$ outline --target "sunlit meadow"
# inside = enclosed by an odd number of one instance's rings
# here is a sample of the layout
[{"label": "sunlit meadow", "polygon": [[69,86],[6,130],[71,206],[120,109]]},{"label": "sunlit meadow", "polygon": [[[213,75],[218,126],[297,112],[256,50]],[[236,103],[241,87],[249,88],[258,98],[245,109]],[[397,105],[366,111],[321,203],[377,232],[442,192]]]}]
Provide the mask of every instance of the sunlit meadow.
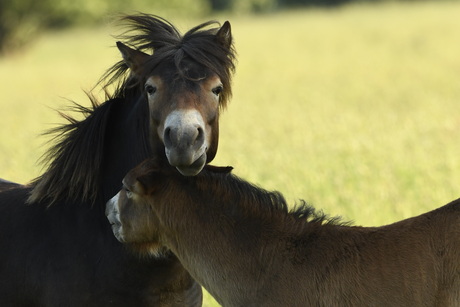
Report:
[{"label": "sunlit meadow", "polygon": [[[338,215],[359,225],[381,225],[412,216],[440,206],[460,196],[460,2],[424,2],[416,4],[354,5],[335,9],[302,10],[259,16],[217,16],[221,22],[228,18],[232,24],[238,56],[237,72],[234,78],[234,97],[221,119],[220,146],[214,164],[234,165],[236,174],[267,189],[281,190],[292,204],[300,197],[330,215]],[[36,162],[48,146],[48,138],[39,135],[61,121],[54,111],[69,105],[67,99],[89,104],[82,90],[90,90],[107,68],[120,58],[111,35],[119,33],[117,28],[109,26],[99,29],[80,29],[43,35],[28,49],[0,59],[0,177],[26,184],[43,170]],[[182,20],[175,21],[183,31],[203,20]],[[207,296],[204,306],[218,306]],[[94,94],[104,97],[97,88]]]}]

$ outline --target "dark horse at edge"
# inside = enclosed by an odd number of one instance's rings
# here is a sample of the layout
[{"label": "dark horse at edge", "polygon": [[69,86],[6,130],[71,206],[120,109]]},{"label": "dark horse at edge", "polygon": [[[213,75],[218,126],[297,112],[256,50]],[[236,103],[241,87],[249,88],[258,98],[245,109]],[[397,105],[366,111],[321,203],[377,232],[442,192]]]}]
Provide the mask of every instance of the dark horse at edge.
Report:
[{"label": "dark horse at edge", "polygon": [[201,288],[190,276],[172,253],[159,258],[151,258],[152,249],[147,245],[132,245],[141,255],[132,252],[115,239],[104,213],[106,201],[119,190],[121,180],[128,171],[147,157],[156,157],[163,163],[176,167],[183,175],[192,176],[198,174],[205,164],[213,160],[217,150],[219,113],[226,105],[231,95],[230,81],[234,68],[235,55],[229,22],[220,26],[215,22],[204,23],[181,35],[175,27],[165,20],[151,15],[141,14],[122,18],[128,29],[117,45],[124,59],[112,67],[101,80],[104,86],[116,84],[115,92],[101,105],[92,100],[92,108],[74,105],[73,110],[86,115],[82,121],[65,115],[69,123],[55,129],[55,144],[43,158],[49,168],[28,186],[0,182],[0,307],[30,306],[86,306],[200,306],[202,302]]}]

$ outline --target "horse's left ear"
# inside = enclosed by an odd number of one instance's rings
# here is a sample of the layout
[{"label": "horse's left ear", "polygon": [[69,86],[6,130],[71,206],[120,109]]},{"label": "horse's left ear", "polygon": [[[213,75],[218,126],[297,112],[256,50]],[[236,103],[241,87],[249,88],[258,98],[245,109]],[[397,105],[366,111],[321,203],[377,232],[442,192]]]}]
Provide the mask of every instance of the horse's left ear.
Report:
[{"label": "horse's left ear", "polygon": [[221,27],[216,34],[216,38],[221,45],[227,49],[230,49],[232,44],[232,40],[231,27],[229,22],[227,21],[225,21],[225,22]]},{"label": "horse's left ear", "polygon": [[123,59],[126,64],[131,70],[134,75],[140,75],[142,67],[145,62],[149,57],[149,55],[138,50],[134,49],[131,48],[118,41],[117,44],[116,42],[118,48],[122,55]]},{"label": "horse's left ear", "polygon": [[211,172],[216,173],[230,173],[233,169],[233,167],[231,166],[223,166],[225,167],[220,166],[216,166],[207,164],[205,167],[205,169]]}]

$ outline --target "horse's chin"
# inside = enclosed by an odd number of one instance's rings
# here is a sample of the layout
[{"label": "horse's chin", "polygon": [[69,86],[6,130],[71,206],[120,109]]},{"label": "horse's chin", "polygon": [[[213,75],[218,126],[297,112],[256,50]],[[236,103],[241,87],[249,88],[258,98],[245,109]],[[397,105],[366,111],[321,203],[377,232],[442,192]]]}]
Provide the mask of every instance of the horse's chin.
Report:
[{"label": "horse's chin", "polygon": [[122,233],[121,226],[120,224],[112,225],[112,231],[116,239],[121,243],[126,243],[126,241]]},{"label": "horse's chin", "polygon": [[204,167],[206,163],[206,153],[203,153],[196,161],[189,166],[176,166],[176,168],[182,175],[187,176],[195,176],[199,174]]}]

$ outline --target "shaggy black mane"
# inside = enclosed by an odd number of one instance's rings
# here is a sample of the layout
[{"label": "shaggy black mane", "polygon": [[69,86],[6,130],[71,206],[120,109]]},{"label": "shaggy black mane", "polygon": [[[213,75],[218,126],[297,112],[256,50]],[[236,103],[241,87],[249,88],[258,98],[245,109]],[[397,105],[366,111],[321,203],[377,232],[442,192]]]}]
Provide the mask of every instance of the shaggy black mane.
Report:
[{"label": "shaggy black mane", "polygon": [[109,101],[101,105],[98,104],[95,98],[89,95],[92,107],[87,107],[74,103],[70,110],[84,116],[84,120],[78,120],[68,114],[60,113],[68,122],[55,128],[49,130],[45,134],[53,136],[53,144],[41,158],[41,164],[50,161],[47,170],[40,176],[32,181],[33,190],[28,200],[29,204],[47,199],[51,204],[61,199],[81,199],[93,201],[96,199],[100,178],[99,172],[104,154],[105,128],[109,119],[110,109],[115,101]]}]

